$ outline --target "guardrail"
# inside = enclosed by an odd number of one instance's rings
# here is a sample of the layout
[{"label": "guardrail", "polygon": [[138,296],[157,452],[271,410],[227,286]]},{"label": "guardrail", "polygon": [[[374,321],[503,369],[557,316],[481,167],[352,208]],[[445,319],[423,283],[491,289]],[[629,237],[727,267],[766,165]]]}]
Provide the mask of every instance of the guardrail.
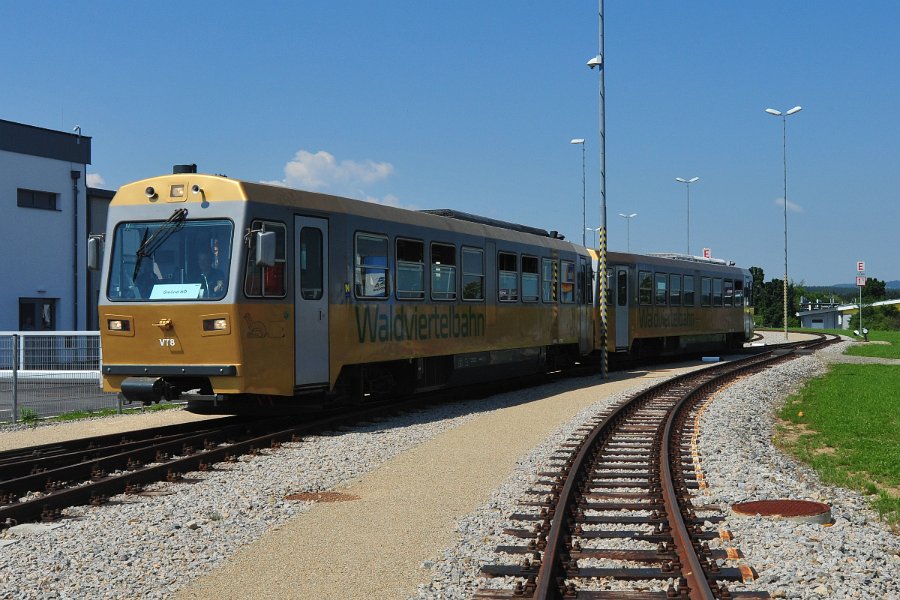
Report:
[{"label": "guardrail", "polygon": [[98,332],[71,331],[34,332],[28,331],[0,331],[0,423],[53,416],[74,411],[116,408],[122,410],[116,394],[103,392],[100,373],[102,354]]}]

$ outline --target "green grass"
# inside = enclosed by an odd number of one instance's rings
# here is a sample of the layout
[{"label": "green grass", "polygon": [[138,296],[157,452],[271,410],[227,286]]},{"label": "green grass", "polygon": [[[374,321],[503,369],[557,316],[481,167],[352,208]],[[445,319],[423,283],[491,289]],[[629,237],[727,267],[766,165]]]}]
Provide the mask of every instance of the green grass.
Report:
[{"label": "green grass", "polygon": [[[117,409],[112,408],[93,411],[85,410],[67,412],[56,416],[43,418],[38,416],[37,412],[32,409],[26,408],[20,410],[20,420],[23,424],[34,425],[40,422],[46,422],[50,423],[75,421],[89,418],[98,417],[111,416],[119,414]],[[121,414],[138,414],[146,412],[154,412],[179,408],[184,405],[165,402],[157,403],[149,406],[141,406],[134,408],[124,408]]]},{"label": "green grass", "polygon": [[[870,342],[889,342],[885,344],[862,343],[849,348],[844,354],[850,355],[883,358],[900,359],[900,331],[869,331],[868,338]],[[839,329],[792,329],[788,331],[796,331],[804,333],[829,333],[847,336],[859,342],[863,342],[863,338],[855,336],[852,331]]]},{"label": "green grass", "polygon": [[[113,408],[94,411],[74,411],[66,413],[46,419],[51,422],[60,421],[71,421],[95,417],[109,416],[118,414],[118,410]],[[139,414],[145,412],[155,412],[183,407],[181,404],[174,404],[166,402],[163,402],[146,406],[142,406],[135,408],[124,408],[122,414]]]},{"label": "green grass", "polygon": [[826,375],[812,380],[796,395],[789,397],[779,416],[788,424],[779,427],[776,436],[776,444],[813,467],[825,482],[851,488],[872,496],[872,505],[893,528],[900,529],[900,368],[888,365],[835,364]]},{"label": "green grass", "polygon": [[888,342],[888,344],[879,344],[865,343],[851,347],[847,350],[846,354],[851,355],[883,358],[900,359],[900,331],[870,331],[868,335],[870,342],[875,341],[879,341]]}]

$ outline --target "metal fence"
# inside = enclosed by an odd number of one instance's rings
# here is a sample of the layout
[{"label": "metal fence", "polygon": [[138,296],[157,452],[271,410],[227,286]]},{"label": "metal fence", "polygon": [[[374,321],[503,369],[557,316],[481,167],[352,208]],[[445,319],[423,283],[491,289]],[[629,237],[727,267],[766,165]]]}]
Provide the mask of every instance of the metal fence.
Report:
[{"label": "metal fence", "polygon": [[101,385],[100,368],[102,361],[99,333],[78,331],[55,332],[0,332],[0,422],[13,422],[31,417],[46,417],[77,411],[120,407],[116,393],[103,393]]}]

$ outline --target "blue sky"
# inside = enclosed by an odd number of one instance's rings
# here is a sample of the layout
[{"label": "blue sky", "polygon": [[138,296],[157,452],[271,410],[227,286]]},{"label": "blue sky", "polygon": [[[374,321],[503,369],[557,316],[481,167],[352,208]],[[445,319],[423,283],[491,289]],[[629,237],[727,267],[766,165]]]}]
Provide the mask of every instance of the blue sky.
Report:
[{"label": "blue sky", "polygon": [[[200,170],[416,208],[451,208],[559,231],[578,243],[582,238],[582,160],[571,138],[586,138],[587,227],[599,224],[598,77],[585,63],[598,52],[597,1],[381,1],[304,0],[300,2],[0,2],[0,118],[65,131],[77,125],[94,140],[90,182],[110,190],[133,180],[170,172],[172,163],[197,162]],[[606,0],[607,224],[611,251],[626,248],[625,213],[639,213],[630,224],[630,248],[635,252],[686,251],[686,190],[674,177],[701,177],[691,188],[691,250],[765,269],[766,278],[782,277],[784,258],[782,123],[763,109],[804,107],[787,121],[789,279],[811,285],[854,282],[856,260],[865,260],[869,276],[900,280],[900,41],[900,4],[896,0],[779,2]]]}]

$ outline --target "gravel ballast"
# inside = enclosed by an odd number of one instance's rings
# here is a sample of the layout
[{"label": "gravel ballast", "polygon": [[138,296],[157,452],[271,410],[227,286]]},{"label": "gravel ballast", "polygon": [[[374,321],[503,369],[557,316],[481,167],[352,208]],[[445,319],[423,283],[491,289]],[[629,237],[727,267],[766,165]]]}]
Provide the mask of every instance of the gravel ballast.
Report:
[{"label": "gravel ballast", "polygon": [[[492,548],[513,541],[501,533],[520,499],[548,458],[572,430],[611,403],[657,380],[624,375],[604,385],[587,386],[586,380],[568,380],[475,402],[442,406],[304,440],[269,455],[218,466],[214,472],[188,475],[199,483],[154,485],[157,497],[114,497],[115,503],[100,508],[74,507],[58,528],[18,536],[7,531],[0,538],[0,598],[151,598],[304,597],[290,592],[292,578],[308,579],[321,568],[309,554],[316,531],[336,529],[369,502],[386,505],[407,503],[393,478],[410,476],[426,457],[430,469],[444,469],[452,458],[464,458],[465,469],[445,477],[447,482],[468,478],[471,472],[492,471],[491,478],[481,478],[482,491],[461,502],[447,502],[438,518],[406,533],[407,545],[362,559],[348,559],[342,567],[363,570],[372,586],[383,586],[402,578],[403,586],[355,590],[358,596],[337,588],[316,597],[464,599],[486,581],[479,577],[480,565],[500,561]],[[782,598],[863,598],[900,597],[898,543],[858,494],[820,484],[813,473],[771,447],[771,412],[798,383],[823,371],[822,360],[812,355],[746,378],[716,398],[703,413],[701,448],[710,493],[701,500],[727,507],[734,502],[789,497],[830,503],[836,523],[829,527],[729,516],[727,523],[747,561],[761,576],[745,589],[766,590]],[[512,456],[506,464],[491,453],[474,451],[475,440],[491,436],[479,428],[490,425],[494,431],[528,431],[540,404],[557,421],[520,449],[499,447],[493,453]],[[286,494],[330,490],[350,495],[346,502],[320,503],[285,501]],[[378,548],[379,516],[374,515],[372,532],[350,528],[358,537],[345,545]],[[406,552],[411,565],[395,571],[379,572],[391,552]],[[267,587],[247,567],[264,565],[281,581]],[[473,457],[452,451],[471,443]],[[454,493],[451,486],[428,493],[448,496]],[[349,583],[355,574],[336,572]],[[424,491],[425,504],[436,504]]]}]

